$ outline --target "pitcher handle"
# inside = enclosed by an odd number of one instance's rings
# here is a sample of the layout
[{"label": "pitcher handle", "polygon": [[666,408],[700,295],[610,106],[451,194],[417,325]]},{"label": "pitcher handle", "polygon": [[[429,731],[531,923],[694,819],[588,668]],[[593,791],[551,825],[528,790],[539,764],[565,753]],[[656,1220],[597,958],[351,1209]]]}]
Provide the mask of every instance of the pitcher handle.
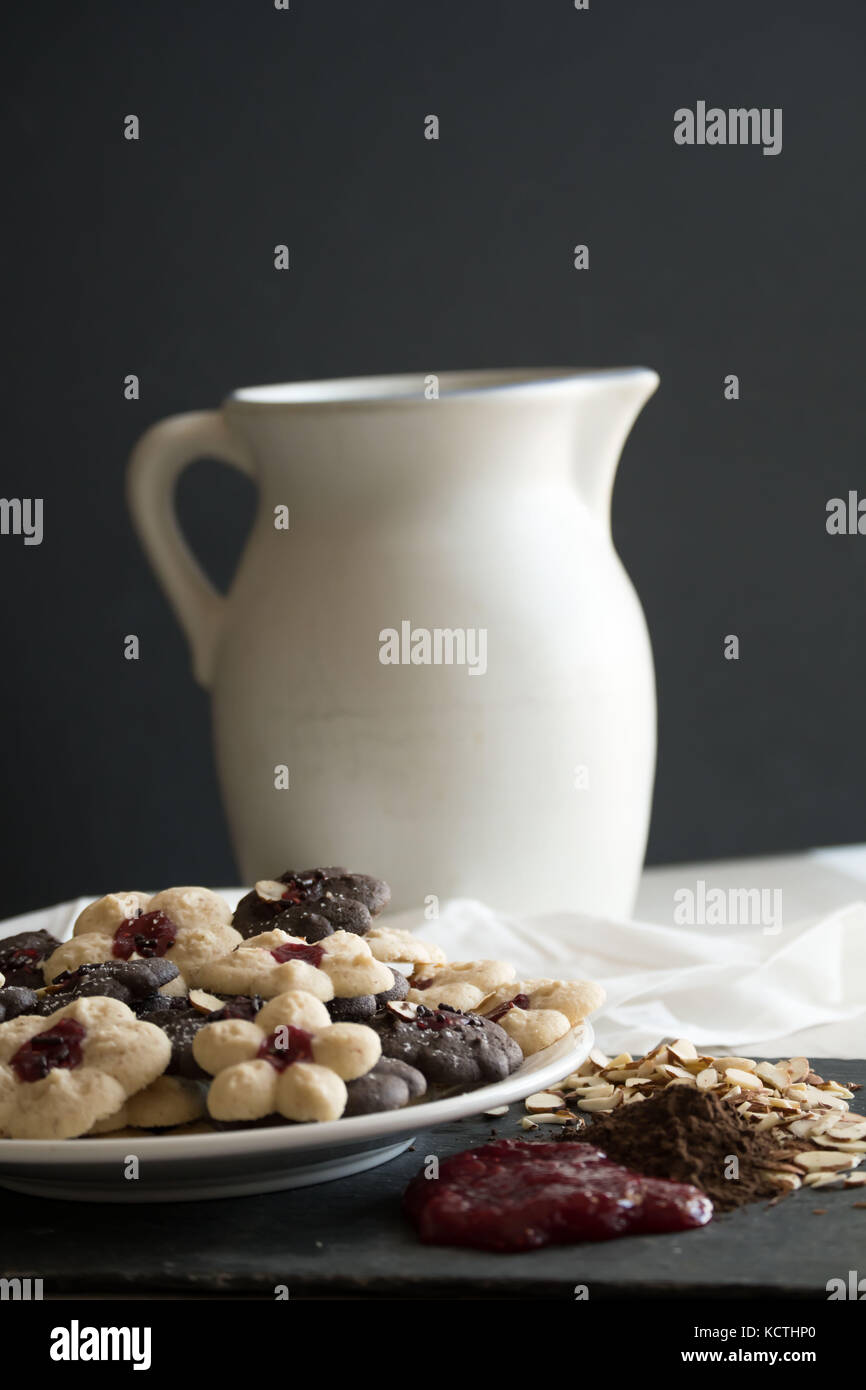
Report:
[{"label": "pitcher handle", "polygon": [[210,684],[223,623],[226,599],[209,581],[185,540],[174,507],[174,489],[177,478],[188,465],[199,457],[216,458],[254,477],[253,462],[245,445],[231,433],[222,414],[216,410],[175,415],[152,426],[137,442],[130,457],[127,475],[127,498],[133,521],[147,556],[190,644],[194,677],[207,689]]}]

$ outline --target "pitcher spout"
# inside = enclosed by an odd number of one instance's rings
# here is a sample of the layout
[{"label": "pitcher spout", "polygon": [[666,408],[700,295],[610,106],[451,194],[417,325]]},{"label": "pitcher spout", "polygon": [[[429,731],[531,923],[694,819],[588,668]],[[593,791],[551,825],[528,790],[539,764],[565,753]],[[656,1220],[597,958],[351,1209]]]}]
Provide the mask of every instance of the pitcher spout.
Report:
[{"label": "pitcher spout", "polygon": [[609,519],[612,491],[617,468],[624,445],[639,414],[659,385],[659,377],[651,368],[635,367],[588,374],[576,380],[577,397],[574,421],[574,444],[577,486],[584,503],[594,514],[605,522]]}]

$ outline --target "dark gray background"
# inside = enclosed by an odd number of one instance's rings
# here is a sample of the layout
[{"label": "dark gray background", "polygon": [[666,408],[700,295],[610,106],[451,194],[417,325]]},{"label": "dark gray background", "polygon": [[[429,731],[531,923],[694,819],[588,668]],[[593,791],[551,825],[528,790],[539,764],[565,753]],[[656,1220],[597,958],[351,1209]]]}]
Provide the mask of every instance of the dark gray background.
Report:
[{"label": "dark gray background", "polygon": [[[861,0],[699,3],[694,0],[593,0],[587,13],[565,0],[295,0],[286,14],[266,0],[35,5],[16,21],[3,65],[6,349],[2,495],[45,497],[46,532],[41,548],[2,536],[3,915],[83,892],[133,885],[235,878],[210,758],[207,698],[191,682],[185,645],[131,533],[122,492],[124,460],[141,429],[172,411],[215,405],[235,385],[304,377],[472,366],[649,364],[663,380],[626,448],[614,498],[614,538],[644,602],[654,642],[660,699],[660,755],[649,858],[656,862],[783,850],[866,838],[863,605],[866,539],[825,534],[826,499],[866,485],[862,375],[864,204],[862,169],[864,10]],[[242,479],[202,462],[181,482],[181,514],[212,573],[227,580],[254,502]],[[753,148],[676,148],[672,113],[696,103],[784,108],[784,151],[774,159]],[[143,123],[138,145],[122,139],[123,116],[134,111]],[[741,635],[741,661],[721,660],[725,633]],[[275,273],[272,247],[291,245],[293,270]],[[125,373],[141,374],[141,402],[123,401]],[[590,244],[590,272],[571,269],[574,243]],[[141,635],[142,660],[122,660],[125,633]],[[740,375],[741,401],[723,400],[725,373]],[[439,143],[422,139],[427,112],[442,119]]]}]

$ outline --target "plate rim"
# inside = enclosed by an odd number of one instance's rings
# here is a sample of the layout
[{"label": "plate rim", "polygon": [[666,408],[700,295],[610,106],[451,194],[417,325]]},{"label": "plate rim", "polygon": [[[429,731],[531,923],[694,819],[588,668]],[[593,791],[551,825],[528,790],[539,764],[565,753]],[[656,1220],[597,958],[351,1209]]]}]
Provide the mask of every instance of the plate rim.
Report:
[{"label": "plate rim", "polygon": [[[305,1151],[387,1139],[411,1131],[420,1132],[448,1122],[483,1113],[486,1109],[513,1103],[553,1083],[585,1061],[596,1039],[591,1021],[585,1018],[549,1047],[526,1059],[522,1067],[502,1080],[457,1095],[392,1110],[316,1123],[177,1135],[127,1135],[116,1138],[99,1136],[56,1139],[0,1139],[0,1175],[6,1166],[30,1163],[67,1168],[122,1161],[133,1149],[138,1157],[173,1159],[239,1158],[281,1151],[299,1155]],[[541,1062],[546,1053],[556,1054]],[[540,1065],[525,1066],[540,1060]]]}]

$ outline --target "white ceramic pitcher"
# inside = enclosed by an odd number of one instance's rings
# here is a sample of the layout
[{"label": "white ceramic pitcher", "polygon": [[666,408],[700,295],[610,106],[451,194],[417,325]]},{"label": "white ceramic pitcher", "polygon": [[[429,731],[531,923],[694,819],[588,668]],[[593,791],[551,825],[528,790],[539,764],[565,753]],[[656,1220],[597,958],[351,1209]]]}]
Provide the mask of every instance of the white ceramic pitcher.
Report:
[{"label": "white ceramic pitcher", "polygon": [[[129,470],[129,504],[143,544],[191,645],[195,676],[212,692],[216,750],[224,801],[244,881],[317,864],[339,863],[389,879],[396,908],[418,907],[453,896],[475,896],[514,913],[576,908],[614,916],[631,912],[645,846],[655,759],[655,697],[651,650],[640,604],[611,543],[608,508],[616,466],[629,429],[659,380],[650,369],[548,370],[468,372],[310,382],[236,390],[219,411],[178,416],[151,427],[135,447]],[[200,456],[221,459],[251,475],[260,487],[257,517],[228,596],[213,590],[181,537],[173,506],[173,484],[185,465]]]}]

